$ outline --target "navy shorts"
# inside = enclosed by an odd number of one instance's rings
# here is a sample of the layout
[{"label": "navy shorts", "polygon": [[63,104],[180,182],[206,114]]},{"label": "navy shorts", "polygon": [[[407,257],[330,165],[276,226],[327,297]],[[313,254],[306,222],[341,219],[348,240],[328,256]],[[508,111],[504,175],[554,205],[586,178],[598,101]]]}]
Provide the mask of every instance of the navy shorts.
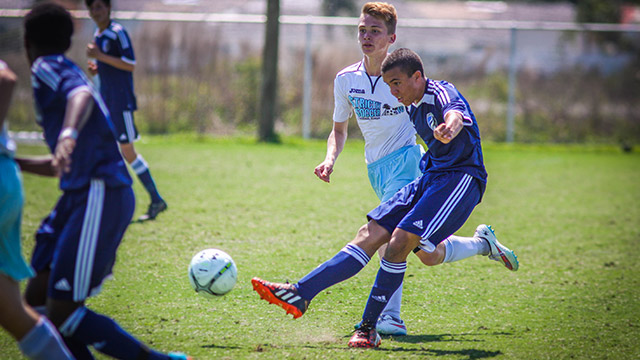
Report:
[{"label": "navy shorts", "polygon": [[99,292],[103,281],[111,275],[111,271],[116,258],[116,251],[134,212],[135,200],[131,186],[115,187],[105,187],[104,182],[98,179],[93,179],[90,186],[85,189],[64,192],[50,215],[44,219],[36,235],[36,242],[31,264],[38,273],[50,269],[50,274],[47,292],[47,296],[55,299],[79,302]]},{"label": "navy shorts", "polygon": [[135,141],[139,139],[139,134],[134,122],[133,111],[129,110],[122,110],[110,111],[111,118],[114,125],[116,138],[119,143],[127,144]]},{"label": "navy shorts", "polygon": [[369,220],[374,220],[392,234],[396,227],[417,235],[422,238],[420,248],[431,253],[439,243],[460,229],[470,215],[475,206],[480,202],[484,188],[477,179],[463,172],[452,171],[441,173],[428,173],[415,180],[401,189],[390,199],[369,212],[367,216]]}]

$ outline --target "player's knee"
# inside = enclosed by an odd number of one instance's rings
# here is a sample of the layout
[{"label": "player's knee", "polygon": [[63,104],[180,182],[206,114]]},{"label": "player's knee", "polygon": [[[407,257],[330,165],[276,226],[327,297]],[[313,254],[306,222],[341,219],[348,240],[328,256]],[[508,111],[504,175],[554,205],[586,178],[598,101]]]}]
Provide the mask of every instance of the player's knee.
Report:
[{"label": "player's knee", "polygon": [[440,248],[436,248],[433,252],[426,252],[422,250],[418,251],[416,254],[423,264],[427,266],[434,266],[438,265],[442,263],[444,258],[444,254]]}]

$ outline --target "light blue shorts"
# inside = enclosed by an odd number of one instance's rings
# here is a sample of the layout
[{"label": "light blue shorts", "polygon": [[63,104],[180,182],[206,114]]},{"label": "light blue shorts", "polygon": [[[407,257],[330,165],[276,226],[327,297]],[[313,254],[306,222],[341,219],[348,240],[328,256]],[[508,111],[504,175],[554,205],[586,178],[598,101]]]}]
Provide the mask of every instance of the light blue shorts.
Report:
[{"label": "light blue shorts", "polygon": [[368,165],[368,174],[370,182],[378,198],[383,202],[389,199],[400,189],[420,176],[422,173],[419,168],[420,161],[425,151],[420,144],[409,146],[405,146]]},{"label": "light blue shorts", "polygon": [[21,250],[21,237],[20,233],[22,209],[24,200],[21,179],[21,175],[18,167],[14,160],[5,155],[0,155],[0,273],[4,274],[18,281],[25,279],[34,275],[33,271],[23,258]]}]

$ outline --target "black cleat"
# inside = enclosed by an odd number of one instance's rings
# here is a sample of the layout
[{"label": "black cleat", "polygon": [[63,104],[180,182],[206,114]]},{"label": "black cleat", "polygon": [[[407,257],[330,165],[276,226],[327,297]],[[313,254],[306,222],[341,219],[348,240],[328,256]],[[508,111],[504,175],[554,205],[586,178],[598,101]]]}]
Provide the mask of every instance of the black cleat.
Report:
[{"label": "black cleat", "polygon": [[149,220],[153,220],[157,217],[160,212],[165,211],[168,207],[167,203],[163,200],[162,200],[158,202],[153,202],[149,205],[147,213],[144,214],[139,217],[137,221],[140,222],[148,221]]}]

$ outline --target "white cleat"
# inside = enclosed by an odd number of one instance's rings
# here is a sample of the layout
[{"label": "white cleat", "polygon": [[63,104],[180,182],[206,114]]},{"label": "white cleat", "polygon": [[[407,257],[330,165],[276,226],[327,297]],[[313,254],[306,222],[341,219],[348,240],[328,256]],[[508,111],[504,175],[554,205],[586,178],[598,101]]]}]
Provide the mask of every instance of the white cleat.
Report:
[{"label": "white cleat", "polygon": [[402,319],[395,319],[394,317],[385,314],[380,317],[376,325],[376,328],[379,333],[383,335],[403,336],[407,335],[407,329]]},{"label": "white cleat", "polygon": [[519,267],[519,263],[514,252],[500,243],[497,239],[493,230],[490,226],[481,223],[477,228],[473,237],[484,239],[488,243],[490,248],[489,259],[497,261],[503,264],[508,269],[512,271],[517,271]]}]

